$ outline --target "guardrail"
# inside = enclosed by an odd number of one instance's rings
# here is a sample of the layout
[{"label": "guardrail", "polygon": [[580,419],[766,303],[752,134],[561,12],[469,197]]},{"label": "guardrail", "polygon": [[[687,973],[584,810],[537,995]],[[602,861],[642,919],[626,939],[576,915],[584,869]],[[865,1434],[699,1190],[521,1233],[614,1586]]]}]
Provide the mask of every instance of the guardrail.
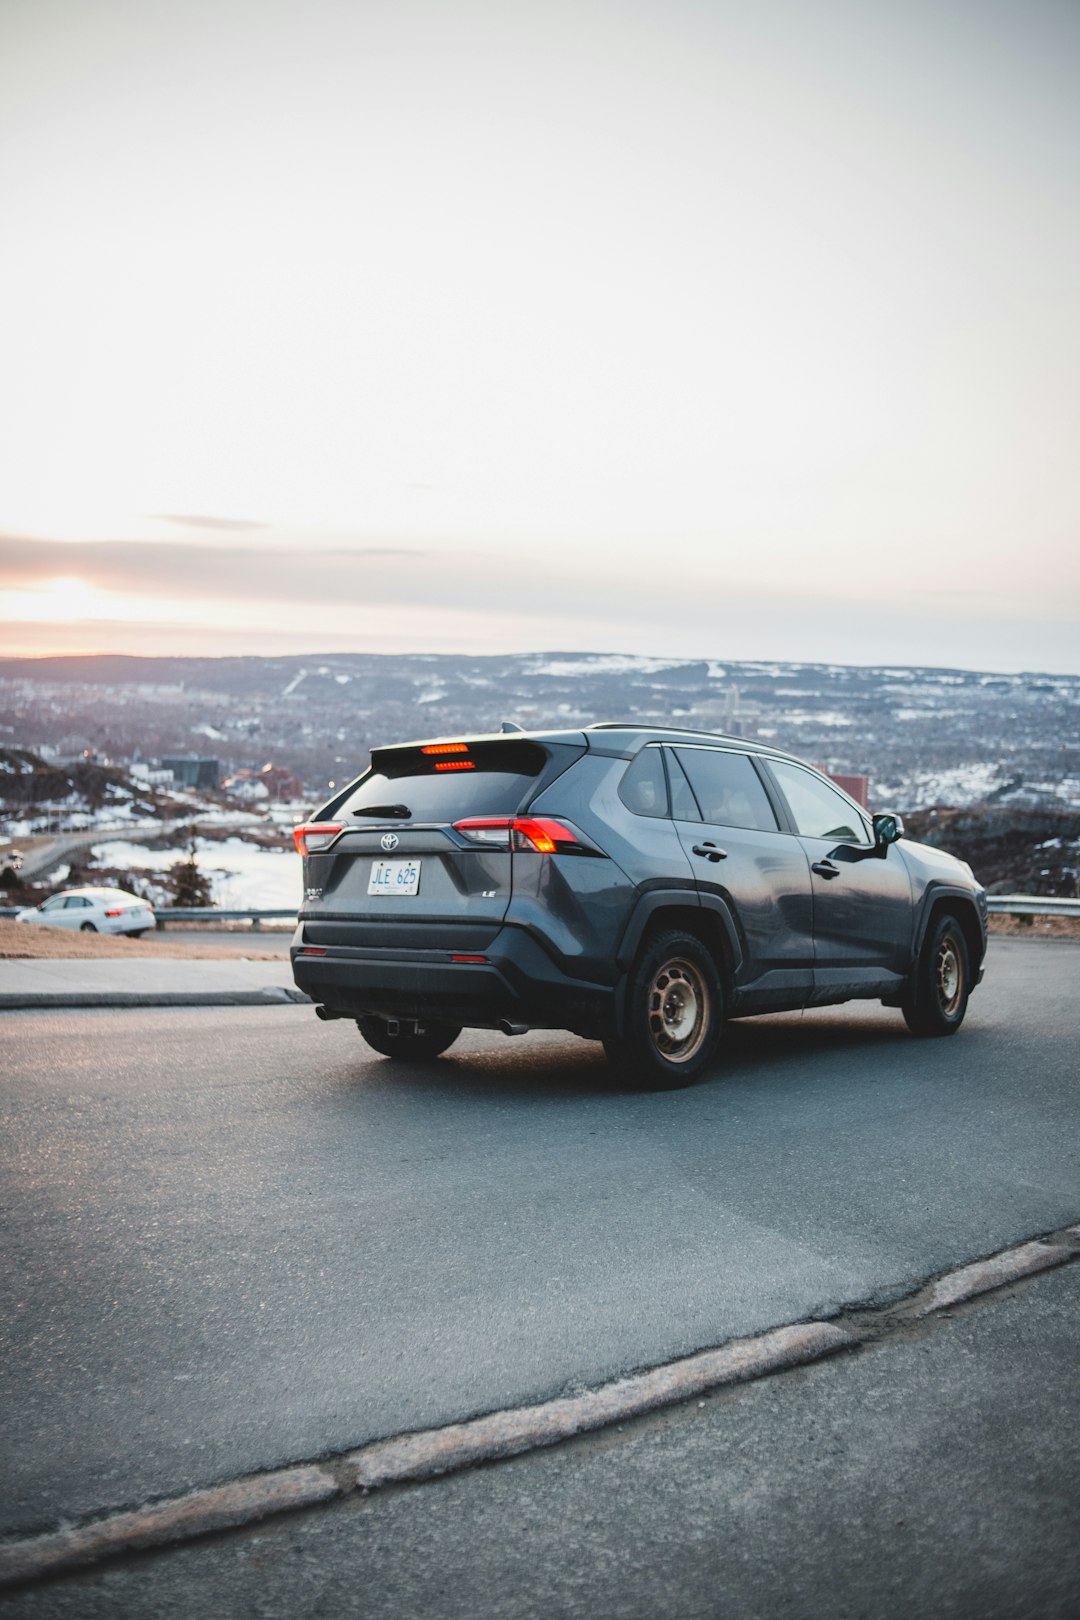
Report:
[{"label": "guardrail", "polygon": [[[154,909],[157,927],[163,930],[169,923],[184,922],[198,922],[213,923],[229,921],[250,921],[253,929],[258,929],[263,921],[296,921],[297,913],[295,908],[276,908],[242,909],[207,907],[177,908],[168,907],[159,907]],[[0,907],[0,918],[13,918],[24,908],[20,907]]]},{"label": "guardrail", "polygon": [[990,914],[1008,915],[1053,916],[1080,917],[1080,898],[1015,895],[1004,896],[994,895],[988,897],[988,910]]},{"label": "guardrail", "polygon": [[208,922],[250,920],[253,929],[258,929],[263,921],[280,920],[296,921],[297,913],[295,908],[271,909],[233,909],[212,907],[170,908],[155,908],[155,916],[158,928],[162,930],[169,922]]},{"label": "guardrail", "polygon": [[[158,928],[164,928],[171,922],[215,922],[248,920],[256,930],[263,921],[297,920],[296,908],[235,909],[211,907],[173,908],[160,907],[154,909]],[[1080,897],[1048,897],[1024,895],[996,895],[988,897],[989,914],[1080,917]],[[22,907],[0,907],[0,918],[13,918]]]}]

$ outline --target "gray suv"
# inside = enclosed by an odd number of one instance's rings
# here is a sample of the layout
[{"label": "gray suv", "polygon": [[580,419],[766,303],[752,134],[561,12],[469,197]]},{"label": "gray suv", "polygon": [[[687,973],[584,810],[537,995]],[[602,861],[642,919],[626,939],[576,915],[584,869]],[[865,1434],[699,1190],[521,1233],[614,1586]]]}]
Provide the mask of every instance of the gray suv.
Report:
[{"label": "gray suv", "polygon": [[464,1027],[496,1028],[511,1036],[533,1027],[563,1029],[603,1042],[610,1059],[642,1085],[679,1086],[699,1077],[713,1058],[726,1018],[873,998],[900,1010],[915,1035],[952,1035],[963,1021],[970,991],[980,982],[986,943],[986,898],[968,866],[941,851],[908,841],[897,815],[868,815],[829,779],[791,755],[735,737],[611,722],[578,731],[504,732],[375,749],[369,769],[295,832],[304,863],[304,899],[291,951],[295,983],[313,998],[320,1018],[354,1018],[368,1044],[389,1057],[430,1058],[445,1050]]}]

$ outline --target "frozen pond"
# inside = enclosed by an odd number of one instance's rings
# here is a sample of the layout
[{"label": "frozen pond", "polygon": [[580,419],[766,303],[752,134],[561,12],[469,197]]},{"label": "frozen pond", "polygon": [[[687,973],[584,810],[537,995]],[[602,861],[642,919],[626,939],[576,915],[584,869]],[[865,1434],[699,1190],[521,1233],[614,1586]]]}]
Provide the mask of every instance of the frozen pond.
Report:
[{"label": "frozen pond", "polygon": [[[239,837],[231,837],[221,842],[197,840],[195,861],[211,883],[212,902],[225,908],[244,909],[299,908],[302,896],[302,859],[294,852],[263,850]],[[100,864],[146,873],[148,877],[188,858],[187,847],[156,850],[131,842],[109,840],[93,847],[92,856]]]}]

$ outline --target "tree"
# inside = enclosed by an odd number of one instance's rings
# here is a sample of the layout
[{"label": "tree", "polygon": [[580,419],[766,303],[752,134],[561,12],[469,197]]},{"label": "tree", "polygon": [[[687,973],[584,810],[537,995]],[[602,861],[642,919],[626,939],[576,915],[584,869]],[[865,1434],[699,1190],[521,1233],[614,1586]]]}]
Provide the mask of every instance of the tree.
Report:
[{"label": "tree", "polygon": [[171,889],[173,905],[180,907],[206,907],[212,904],[210,882],[196,863],[195,843],[193,839],[187,859],[173,863],[167,872],[167,881]]}]

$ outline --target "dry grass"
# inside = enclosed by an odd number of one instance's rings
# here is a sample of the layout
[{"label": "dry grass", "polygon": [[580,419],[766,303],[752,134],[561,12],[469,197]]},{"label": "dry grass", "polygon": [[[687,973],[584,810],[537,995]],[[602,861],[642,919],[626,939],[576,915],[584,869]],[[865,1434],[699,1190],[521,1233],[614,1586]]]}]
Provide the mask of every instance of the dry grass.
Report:
[{"label": "dry grass", "polygon": [[1055,917],[1041,916],[1023,917],[1007,915],[991,915],[988,920],[988,932],[992,935],[1005,935],[1023,938],[1063,938],[1080,939],[1080,917]]},{"label": "dry grass", "polygon": [[117,936],[86,933],[0,919],[0,959],[61,959],[138,957],[203,959],[228,958],[282,961],[281,953],[259,949],[251,933],[238,934],[236,944],[207,944],[191,933],[185,938],[163,933],[150,933],[138,940]]}]

